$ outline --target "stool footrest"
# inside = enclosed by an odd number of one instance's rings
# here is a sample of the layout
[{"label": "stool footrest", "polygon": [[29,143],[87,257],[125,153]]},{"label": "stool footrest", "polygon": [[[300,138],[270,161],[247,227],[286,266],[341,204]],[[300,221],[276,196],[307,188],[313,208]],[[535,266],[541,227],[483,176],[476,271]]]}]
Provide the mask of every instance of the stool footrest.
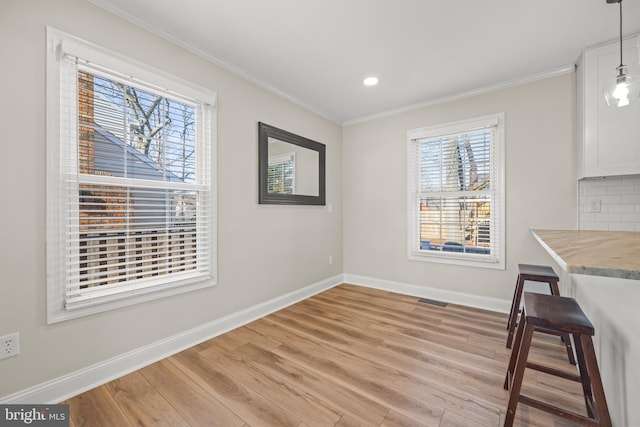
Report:
[{"label": "stool footrest", "polygon": [[526,367],[545,373],[549,374],[577,382],[581,382],[581,378],[578,374],[573,374],[557,369],[546,366],[533,362],[527,362]]},{"label": "stool footrest", "polygon": [[588,418],[582,415],[564,410],[555,406],[529,397],[521,394],[518,401],[529,406],[558,416],[576,423],[584,425],[600,426],[600,420]]}]

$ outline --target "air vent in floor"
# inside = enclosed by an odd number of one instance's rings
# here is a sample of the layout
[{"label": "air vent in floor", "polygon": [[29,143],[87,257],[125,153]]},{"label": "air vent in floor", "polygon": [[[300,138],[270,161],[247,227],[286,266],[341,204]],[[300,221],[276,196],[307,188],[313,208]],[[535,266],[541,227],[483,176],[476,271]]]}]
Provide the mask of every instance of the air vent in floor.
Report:
[{"label": "air vent in floor", "polygon": [[420,298],[418,301],[418,302],[423,303],[434,305],[442,307],[446,307],[447,305],[447,303],[439,301],[424,298]]}]

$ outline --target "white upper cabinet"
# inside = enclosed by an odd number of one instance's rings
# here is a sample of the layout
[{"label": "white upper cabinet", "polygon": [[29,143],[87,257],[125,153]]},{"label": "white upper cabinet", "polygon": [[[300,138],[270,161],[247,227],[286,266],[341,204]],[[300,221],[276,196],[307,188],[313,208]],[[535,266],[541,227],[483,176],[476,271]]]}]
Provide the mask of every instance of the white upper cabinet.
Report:
[{"label": "white upper cabinet", "polygon": [[[614,42],[584,50],[578,69],[577,78],[577,93],[578,107],[577,111],[578,161],[577,168],[578,178],[640,174],[640,101],[635,101],[624,107],[608,106],[604,98],[604,90],[615,82],[616,68],[620,62],[619,42]],[[623,61],[628,67],[628,73],[640,75],[639,51],[640,35],[623,40]]]}]

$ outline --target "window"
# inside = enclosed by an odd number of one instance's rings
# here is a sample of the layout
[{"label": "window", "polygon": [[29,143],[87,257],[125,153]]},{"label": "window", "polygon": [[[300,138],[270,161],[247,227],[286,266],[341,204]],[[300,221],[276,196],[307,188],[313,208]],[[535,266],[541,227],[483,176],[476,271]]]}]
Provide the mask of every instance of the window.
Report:
[{"label": "window", "polygon": [[270,156],[268,162],[268,176],[267,191],[270,193],[285,194],[295,194],[295,152],[280,155]]},{"label": "window", "polygon": [[425,128],[416,129],[408,131],[408,251],[410,259],[498,268],[504,268],[504,189],[503,176],[504,114]]},{"label": "window", "polygon": [[176,79],[57,31],[48,29],[47,85],[47,279],[50,323],[204,287],[215,284],[215,183],[213,169],[215,150],[214,140],[215,94]]}]

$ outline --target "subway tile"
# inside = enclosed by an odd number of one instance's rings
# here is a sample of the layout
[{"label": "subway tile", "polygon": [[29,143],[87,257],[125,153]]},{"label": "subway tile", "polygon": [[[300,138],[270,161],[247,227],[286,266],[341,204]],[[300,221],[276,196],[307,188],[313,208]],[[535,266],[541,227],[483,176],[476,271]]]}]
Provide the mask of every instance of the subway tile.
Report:
[{"label": "subway tile", "polygon": [[607,187],[608,194],[623,195],[635,194],[635,187],[631,185],[615,185],[617,186],[613,186]]},{"label": "subway tile", "polygon": [[[640,231],[640,176],[629,176],[625,177],[613,177],[582,180],[578,182],[578,204],[579,228],[589,230],[607,230]],[[601,205],[599,214],[591,212],[591,204],[593,200],[600,200]]]},{"label": "subway tile", "polygon": [[636,212],[632,213],[624,213],[620,214],[620,221],[623,222],[635,222],[640,223],[640,212]]},{"label": "subway tile", "polygon": [[583,188],[583,195],[586,196],[604,196],[608,194],[607,188],[605,187],[587,187]]},{"label": "subway tile", "polygon": [[614,222],[610,224],[609,225],[609,231],[636,231],[636,224],[632,222]]},{"label": "subway tile", "polygon": [[619,223],[610,223],[609,226],[609,231],[636,231],[636,228],[637,224],[632,222],[623,222]]},{"label": "subway tile", "polygon": [[621,203],[638,204],[640,203],[640,194],[636,195],[622,195],[621,198]]},{"label": "subway tile", "polygon": [[601,222],[620,222],[621,218],[621,214],[619,213],[597,213],[596,216],[596,221]]},{"label": "subway tile", "polygon": [[606,223],[590,222],[583,222],[585,223],[580,223],[580,227],[578,227],[582,230],[587,230],[594,231],[601,230],[608,231],[608,224]]},{"label": "subway tile", "polygon": [[634,213],[635,211],[635,205],[633,204],[608,204],[607,206],[609,214],[610,213]]}]

